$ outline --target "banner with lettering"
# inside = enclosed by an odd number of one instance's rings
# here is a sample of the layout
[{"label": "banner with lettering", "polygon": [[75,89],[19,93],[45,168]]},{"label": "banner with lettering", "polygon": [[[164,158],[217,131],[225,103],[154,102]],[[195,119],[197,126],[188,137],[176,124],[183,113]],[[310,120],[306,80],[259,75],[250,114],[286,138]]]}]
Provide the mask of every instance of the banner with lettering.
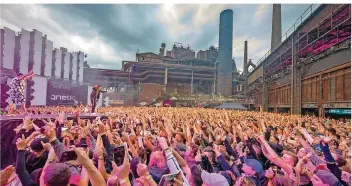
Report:
[{"label": "banner with lettering", "polygon": [[82,104],[86,105],[87,103],[88,86],[79,83],[66,80],[50,80],[49,82],[48,80],[47,93],[47,106],[58,106],[63,105],[72,106]]}]

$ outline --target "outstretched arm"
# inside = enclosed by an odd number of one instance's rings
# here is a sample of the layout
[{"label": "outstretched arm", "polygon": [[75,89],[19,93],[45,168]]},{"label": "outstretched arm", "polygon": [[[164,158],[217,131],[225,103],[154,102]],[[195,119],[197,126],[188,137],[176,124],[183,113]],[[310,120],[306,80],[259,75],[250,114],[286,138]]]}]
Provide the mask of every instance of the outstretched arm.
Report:
[{"label": "outstretched arm", "polygon": [[224,143],[226,150],[227,151],[229,155],[232,155],[236,160],[239,156],[236,150],[235,151],[227,140],[226,138],[224,141]]},{"label": "outstretched arm", "polygon": [[30,175],[26,169],[25,164],[25,151],[24,149],[20,149],[17,154],[16,167],[16,173],[17,173],[20,180],[22,184],[22,185],[27,186],[34,186],[35,184],[35,183],[30,176]]},{"label": "outstretched arm", "polygon": [[299,131],[306,139],[310,144],[312,144],[314,140],[312,136],[308,133],[306,129],[302,128],[303,129],[299,129]]},{"label": "outstretched arm", "polygon": [[288,173],[290,174],[293,173],[293,167],[281,159],[270,146],[264,138],[265,137],[261,136],[260,139],[262,151],[265,157],[278,166],[282,168]]},{"label": "outstretched arm", "polygon": [[31,70],[28,74],[24,75],[19,78],[21,80],[25,80],[29,79],[35,75],[33,72],[33,70]]},{"label": "outstretched arm", "polygon": [[330,147],[330,149],[328,143],[322,142],[321,141],[320,146],[323,152],[325,159],[325,160],[327,164],[327,168],[341,181],[342,181],[341,176],[342,176],[342,172],[340,168],[337,166],[336,162],[333,157],[330,150],[331,149],[334,147]]},{"label": "outstretched arm", "polygon": [[308,142],[301,137],[297,137],[296,140],[298,140],[305,149],[308,152],[306,153],[312,152],[311,160],[314,165],[318,165],[324,163],[324,161],[318,156],[317,155],[315,152],[308,143]]},{"label": "outstretched arm", "polygon": [[[180,166],[176,158],[173,153],[171,148],[169,148],[165,139],[165,138],[160,137],[162,138],[158,138],[158,140],[160,144],[161,147],[165,153],[165,156],[167,160],[167,164],[169,168],[171,174],[172,173],[176,173],[180,171],[183,172],[183,171]],[[191,185],[188,182],[186,176],[185,178],[183,173],[182,175],[183,181],[184,181],[186,185]],[[184,163],[182,160],[181,163]]]}]

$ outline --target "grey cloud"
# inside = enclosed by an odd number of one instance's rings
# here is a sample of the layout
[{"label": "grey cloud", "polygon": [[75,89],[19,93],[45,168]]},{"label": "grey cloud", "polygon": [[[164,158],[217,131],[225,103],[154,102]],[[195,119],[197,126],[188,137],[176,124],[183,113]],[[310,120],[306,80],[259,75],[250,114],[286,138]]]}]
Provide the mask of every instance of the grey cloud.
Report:
[{"label": "grey cloud", "polygon": [[[234,14],[234,38],[241,38],[247,36],[263,42],[261,46],[249,54],[256,62],[263,51],[268,50],[270,45],[271,17],[271,5],[269,5],[269,10],[262,14],[259,22],[255,22],[255,12],[259,5],[213,5],[207,8],[211,11],[219,11],[219,13],[210,12],[206,17],[207,22],[197,29],[190,30],[186,33],[179,33],[175,39],[168,31],[167,25],[160,24],[157,13],[162,5],[146,5],[140,4],[128,5],[117,5],[103,4],[97,5],[83,4],[71,5],[44,5],[48,8],[55,24],[50,25],[42,24],[55,33],[59,35],[65,34],[62,32],[67,30],[77,35],[87,38],[98,37],[105,43],[111,46],[118,57],[121,61],[110,61],[102,60],[101,56],[88,55],[88,62],[93,66],[120,69],[122,60],[134,60],[137,49],[141,52],[157,52],[161,42],[165,42],[169,50],[174,42],[183,42],[185,45],[190,44],[196,51],[205,49],[212,45],[217,45],[219,24],[219,14],[222,8],[229,8],[233,10]],[[309,5],[285,5],[282,5],[282,15],[283,33],[287,30],[300,15]],[[181,15],[178,24],[182,24],[191,29],[194,23],[194,19],[199,9],[200,5],[177,5],[174,7]],[[13,5],[12,12],[8,10],[4,10],[2,15],[7,15],[11,22],[22,28],[21,21],[16,18],[16,15],[21,14],[23,9],[17,8],[24,5]],[[244,41],[239,41],[233,45],[238,46],[239,53],[235,54],[237,68],[242,68],[243,58],[241,49]],[[55,23],[66,29],[60,30]],[[71,46],[63,46],[69,48]]]},{"label": "grey cloud", "polygon": [[[63,24],[72,26],[73,31],[76,22],[67,22],[67,20],[60,19],[60,16],[64,13],[71,14],[72,17],[76,17],[76,20],[87,20],[90,24],[89,26],[97,29],[99,34],[103,41],[114,47],[116,53],[123,52],[132,54],[130,58],[124,60],[133,60],[135,53],[138,49],[141,51],[156,51],[163,39],[168,37],[164,30],[159,28],[155,21],[151,16],[157,7],[156,5],[49,5],[49,7],[55,11],[55,18]],[[84,31],[80,34],[90,37],[89,31]],[[93,61],[93,64],[100,62]]]}]

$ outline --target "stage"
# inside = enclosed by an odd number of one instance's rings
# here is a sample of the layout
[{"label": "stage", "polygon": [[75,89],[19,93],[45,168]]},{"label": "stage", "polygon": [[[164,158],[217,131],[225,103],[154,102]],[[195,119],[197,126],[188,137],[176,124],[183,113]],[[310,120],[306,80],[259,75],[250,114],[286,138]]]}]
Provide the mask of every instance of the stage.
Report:
[{"label": "stage", "polygon": [[[0,117],[0,134],[1,144],[0,148],[1,154],[1,169],[3,169],[10,164],[14,164],[16,160],[17,150],[15,143],[16,134],[14,130],[17,126],[21,124],[26,115],[19,115],[11,116],[7,115]],[[58,114],[31,114],[31,119],[35,119],[33,121],[39,128],[45,125],[40,119],[54,119],[58,117]],[[107,117],[103,115],[97,114],[81,114],[80,117],[82,119],[88,119],[92,120],[97,117],[101,117],[103,119],[107,119]],[[76,116],[73,114],[66,114],[65,117],[69,120],[74,120]],[[29,137],[30,133],[25,133],[25,137]]]}]

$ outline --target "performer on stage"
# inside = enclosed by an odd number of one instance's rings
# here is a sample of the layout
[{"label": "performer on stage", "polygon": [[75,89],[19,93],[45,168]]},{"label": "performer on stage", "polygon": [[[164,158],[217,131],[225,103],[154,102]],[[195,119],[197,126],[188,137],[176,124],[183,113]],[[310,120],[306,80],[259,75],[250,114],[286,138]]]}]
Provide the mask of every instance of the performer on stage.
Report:
[{"label": "performer on stage", "polygon": [[24,75],[21,73],[18,74],[17,77],[13,78],[10,84],[10,96],[14,105],[17,107],[18,106],[22,106],[20,107],[24,110],[22,111],[26,111],[25,102],[25,98],[24,91],[25,81],[29,79],[35,75],[33,72],[33,70],[31,70],[28,74]]},{"label": "performer on stage", "polygon": [[100,85],[96,85],[92,88],[93,90],[90,96],[92,108],[92,111],[90,112],[94,113],[96,108],[96,103],[98,99],[99,101],[100,96],[100,92],[105,92],[107,91],[103,91],[101,86]]}]

